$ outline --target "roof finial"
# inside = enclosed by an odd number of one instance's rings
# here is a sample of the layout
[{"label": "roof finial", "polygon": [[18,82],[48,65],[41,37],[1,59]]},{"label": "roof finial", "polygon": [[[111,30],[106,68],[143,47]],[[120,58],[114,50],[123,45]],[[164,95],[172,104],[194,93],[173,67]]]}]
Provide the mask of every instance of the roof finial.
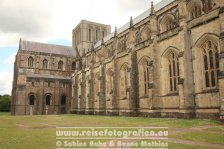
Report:
[{"label": "roof finial", "polygon": [[118,36],[117,35],[117,27],[115,27],[114,37]]},{"label": "roof finial", "polygon": [[153,1],[151,1],[151,15],[155,14],[155,11]]},{"label": "roof finial", "polygon": [[20,36],[19,45],[19,50],[22,50],[22,38]]},{"label": "roof finial", "polygon": [[130,18],[130,29],[133,25],[132,15]]}]

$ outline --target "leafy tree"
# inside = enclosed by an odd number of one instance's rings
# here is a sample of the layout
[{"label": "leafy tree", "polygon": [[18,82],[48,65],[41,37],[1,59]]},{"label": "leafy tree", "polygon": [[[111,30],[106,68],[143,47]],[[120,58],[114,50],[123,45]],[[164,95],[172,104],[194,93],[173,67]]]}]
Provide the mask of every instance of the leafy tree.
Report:
[{"label": "leafy tree", "polygon": [[2,95],[4,96],[0,95],[0,112],[9,112],[10,110],[10,104],[11,104],[10,100],[10,96],[8,95]]}]

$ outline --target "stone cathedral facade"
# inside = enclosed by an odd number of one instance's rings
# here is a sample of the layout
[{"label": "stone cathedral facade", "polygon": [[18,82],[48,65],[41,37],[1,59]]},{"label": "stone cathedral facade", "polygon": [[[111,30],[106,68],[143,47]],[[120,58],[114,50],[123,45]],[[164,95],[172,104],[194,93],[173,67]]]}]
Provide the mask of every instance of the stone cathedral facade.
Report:
[{"label": "stone cathedral facade", "polygon": [[12,114],[54,114],[67,113],[92,114],[119,115],[159,117],[168,117],[189,118],[191,117],[224,119],[224,0],[163,0],[154,6],[152,2],[150,9],[141,14],[120,28],[115,28],[114,32],[110,33],[111,27],[107,25],[82,20],[72,32],[73,38],[73,43],[72,47],[67,47],[30,42],[21,40],[19,50],[16,57],[12,95]]}]

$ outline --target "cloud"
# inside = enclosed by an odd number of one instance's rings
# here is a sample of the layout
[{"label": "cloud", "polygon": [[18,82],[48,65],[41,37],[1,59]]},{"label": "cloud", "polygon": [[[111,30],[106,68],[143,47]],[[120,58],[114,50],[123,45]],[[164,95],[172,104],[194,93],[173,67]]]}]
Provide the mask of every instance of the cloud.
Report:
[{"label": "cloud", "polygon": [[54,5],[53,0],[21,0],[17,1],[13,0],[1,0],[0,3],[0,21],[1,19],[0,28],[0,38],[1,42],[0,44],[5,46],[8,44],[13,45],[11,44],[16,44],[14,40],[17,40],[17,42],[20,37],[27,38],[43,38],[50,34],[52,26],[51,22],[52,22],[51,18],[52,18],[54,11]]},{"label": "cloud", "polygon": [[10,65],[14,65],[15,59],[15,55],[16,57],[17,52],[14,52],[14,53],[9,56],[9,57],[4,60],[4,63]]},{"label": "cloud", "polygon": [[12,83],[13,78],[13,74],[12,72],[8,72],[3,70],[4,71],[0,71],[0,94],[2,95],[7,94],[11,95]]},{"label": "cloud", "polygon": [[[42,42],[46,42],[50,40],[59,39],[71,40],[72,34],[71,36],[72,30],[82,19],[84,19],[101,23],[112,25],[112,30],[114,30],[114,26],[120,27],[129,21],[130,17],[131,16],[135,17],[150,7],[150,1],[146,0],[103,0],[38,0],[0,0],[0,46],[13,46],[18,45],[19,38],[36,41]],[[161,0],[154,0],[155,4],[156,3]]]}]

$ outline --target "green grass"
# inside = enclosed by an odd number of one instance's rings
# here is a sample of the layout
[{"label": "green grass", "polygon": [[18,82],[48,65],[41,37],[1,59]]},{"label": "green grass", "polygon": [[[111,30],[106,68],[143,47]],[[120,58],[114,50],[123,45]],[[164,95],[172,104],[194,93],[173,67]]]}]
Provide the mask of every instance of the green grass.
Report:
[{"label": "green grass", "polygon": [[202,142],[216,143],[220,144],[224,144],[224,133],[218,133],[202,132],[182,132],[184,133],[179,133],[169,136],[171,137],[181,139],[194,141],[196,140]]},{"label": "green grass", "polygon": [[[169,137],[204,142],[217,143],[224,144],[224,132],[216,129],[223,130],[224,126],[219,121],[211,120],[192,119],[188,120],[183,119],[163,118],[147,118],[137,117],[107,116],[101,116],[79,115],[69,115],[71,114],[63,115],[35,116],[12,116],[8,113],[0,113],[0,149],[55,149],[56,135],[55,136],[56,127],[61,126],[67,126],[90,127],[137,127],[164,126],[169,128],[169,130],[176,129],[189,128],[201,126],[211,126],[212,128],[204,130],[206,132],[174,132],[170,133]],[[184,149],[187,148],[193,149],[200,148],[200,146],[187,145],[179,144],[169,143],[169,148],[178,148],[179,146]],[[212,133],[208,131],[214,131]]]},{"label": "green grass", "polygon": [[169,143],[168,148],[171,149],[212,149],[209,147],[203,147],[205,146],[201,147],[203,146],[188,145],[183,144]]}]

